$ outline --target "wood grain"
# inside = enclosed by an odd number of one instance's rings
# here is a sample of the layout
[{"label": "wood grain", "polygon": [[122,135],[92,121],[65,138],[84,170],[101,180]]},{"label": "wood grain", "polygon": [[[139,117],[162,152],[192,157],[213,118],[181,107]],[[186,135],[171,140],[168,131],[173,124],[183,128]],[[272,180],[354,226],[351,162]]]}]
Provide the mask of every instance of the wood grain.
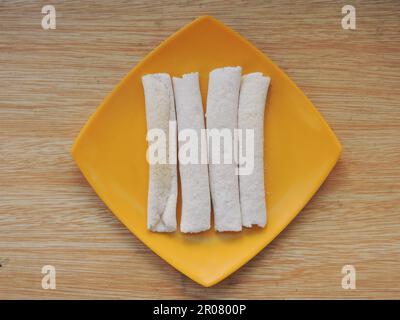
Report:
[{"label": "wood grain", "polygon": [[[51,1],[57,11],[57,30],[44,31],[41,27],[43,1],[0,1],[0,299],[31,298],[123,298],[256,298],[400,298],[400,62],[400,3],[396,1],[351,1],[357,11],[357,31],[341,29],[341,8],[348,2],[336,1],[115,1]],[[94,193],[72,161],[69,150],[80,129],[102,100],[134,65],[165,38],[198,16],[205,14],[213,15],[242,34],[283,68],[314,103],[337,134],[343,145],[343,153],[340,161],[323,186],[302,212],[276,240],[245,266],[226,280],[212,288],[203,288],[179,273],[155,255],[121,225]],[[357,290],[341,289],[341,267],[346,264],[355,265],[357,272]],[[41,267],[48,264],[55,265],[57,272],[57,290],[41,289]]]}]

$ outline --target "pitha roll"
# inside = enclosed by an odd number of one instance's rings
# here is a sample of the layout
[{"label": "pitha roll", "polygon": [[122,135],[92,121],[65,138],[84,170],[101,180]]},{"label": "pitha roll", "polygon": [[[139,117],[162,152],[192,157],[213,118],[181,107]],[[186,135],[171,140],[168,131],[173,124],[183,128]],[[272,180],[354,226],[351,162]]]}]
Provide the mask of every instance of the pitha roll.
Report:
[{"label": "pitha roll", "polygon": [[[201,94],[199,84],[199,77],[198,73],[190,73],[182,76],[182,78],[174,77],[173,80],[177,117],[178,134],[179,170],[181,184],[182,200],[182,210],[180,226],[181,232],[188,233],[195,233],[204,231],[210,229],[210,214],[211,210],[208,167],[207,163],[201,163],[202,152],[208,153],[206,148],[202,148],[201,140],[201,136],[204,131],[204,115]],[[184,146],[189,143],[192,143],[191,147],[196,149],[191,151],[195,151],[189,161],[181,159],[182,153],[187,150]],[[184,135],[188,129],[191,135]],[[205,154],[205,159],[207,159],[207,154]]]},{"label": "pitha roll", "polygon": [[[235,152],[237,152],[236,140],[234,138],[234,130],[238,125],[238,105],[241,76],[241,67],[225,67],[216,69],[210,72],[209,77],[207,104],[206,121],[209,139],[209,164],[211,196],[213,208],[215,228],[218,231],[241,231],[242,227],[241,215],[239,197],[239,185]],[[221,139],[220,147],[216,155],[214,147],[216,142],[214,134],[216,131],[230,133],[230,151],[225,144],[225,139]],[[215,156],[219,154],[221,163],[217,163]],[[227,161],[231,155],[231,163]]]},{"label": "pitha roll", "polygon": [[[177,179],[176,150],[176,121],[174,97],[170,75],[163,73],[158,74],[149,74],[142,77],[142,82],[144,89],[146,110],[147,132],[147,138],[149,146],[148,152],[153,143],[159,143],[159,147],[165,147],[163,160],[156,163],[149,163],[149,183],[147,217],[147,225],[149,230],[157,232],[171,232],[176,231]],[[152,129],[165,134],[163,139],[159,136],[153,141],[149,141],[149,134]],[[163,153],[160,148],[158,153]]]},{"label": "pitha roll", "polygon": [[252,227],[252,225],[265,226],[267,221],[267,215],[265,194],[264,181],[264,113],[267,94],[270,82],[270,78],[262,75],[262,73],[257,72],[244,75],[242,78],[239,100],[238,123],[238,127],[241,131],[242,137],[239,152],[245,153],[246,147],[246,137],[245,139],[246,130],[254,130],[254,166],[252,172],[244,174],[239,169],[239,179],[240,201],[242,217],[242,224],[246,227]]}]

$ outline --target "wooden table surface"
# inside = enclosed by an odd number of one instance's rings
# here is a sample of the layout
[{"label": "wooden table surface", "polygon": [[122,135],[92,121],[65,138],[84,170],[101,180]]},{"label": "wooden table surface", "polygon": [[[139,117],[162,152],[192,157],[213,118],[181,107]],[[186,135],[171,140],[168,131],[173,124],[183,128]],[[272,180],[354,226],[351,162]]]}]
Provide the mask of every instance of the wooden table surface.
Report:
[{"label": "wooden table surface", "polygon": [[[341,23],[343,1],[51,1],[57,12],[57,30],[43,30],[41,25],[43,1],[0,1],[0,298],[84,298],[155,298],[400,298],[400,5],[400,1],[352,1],[357,13],[357,30],[342,30]],[[223,282],[211,288],[203,288],[182,275],[158,257],[129,232],[110,212],[87,183],[70,156],[70,148],[80,129],[102,100],[128,71],[161,41],[198,16],[206,14],[213,15],[251,41],[283,69],[310,98],[334,130],[343,145],[343,156],[322,187],[297,218],[272,243],[250,262]],[[45,265],[54,265],[57,273],[55,290],[43,290],[41,268]],[[356,290],[344,290],[341,285],[343,266],[348,264],[356,267]]]}]

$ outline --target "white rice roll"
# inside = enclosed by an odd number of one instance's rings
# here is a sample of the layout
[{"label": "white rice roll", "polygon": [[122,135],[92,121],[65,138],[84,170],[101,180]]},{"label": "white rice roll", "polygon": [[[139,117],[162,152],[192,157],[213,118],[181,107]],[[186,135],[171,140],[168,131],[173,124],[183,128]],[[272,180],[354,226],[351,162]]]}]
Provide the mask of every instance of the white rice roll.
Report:
[{"label": "white rice roll", "polygon": [[[156,163],[150,163],[149,178],[147,225],[149,230],[157,232],[171,232],[176,231],[177,179],[176,150],[176,119],[173,90],[170,75],[161,73],[159,74],[150,74],[142,77],[142,82],[144,89],[146,109],[147,127],[147,138],[149,146],[147,156],[157,153],[161,160]],[[150,137],[152,128],[164,133],[164,138],[156,137]],[[160,147],[158,152],[154,152],[156,144]],[[164,147],[164,152],[160,149]]]},{"label": "white rice roll", "polygon": [[267,94],[270,82],[270,78],[262,75],[263,74],[258,72],[249,74],[243,76],[240,90],[238,120],[238,128],[241,129],[242,137],[240,147],[239,154],[244,154],[246,149],[246,129],[254,130],[254,157],[252,161],[254,161],[252,171],[240,169],[239,181],[240,199],[243,226],[248,227],[255,225],[262,227],[266,225],[267,219],[266,204],[264,182],[264,113]]},{"label": "white rice roll", "polygon": [[[235,152],[237,152],[237,146],[235,146],[234,131],[238,124],[238,104],[241,76],[241,67],[226,67],[213,70],[209,75],[209,80],[207,102],[207,111],[206,120],[208,132],[210,185],[212,202],[214,215],[215,229],[218,231],[241,231],[242,226],[239,197],[239,185],[237,171],[238,166],[235,160]],[[214,147],[218,133],[215,129],[219,130],[220,134],[224,131],[230,134],[230,150],[225,149],[225,139],[220,139],[220,152],[219,150],[220,163],[215,162],[218,155],[218,150]],[[225,156],[232,158],[231,163],[224,161]],[[228,151],[232,151],[230,155]]]},{"label": "white rice roll", "polygon": [[[201,94],[199,84],[199,77],[198,73],[190,73],[182,76],[182,78],[173,78],[173,82],[177,114],[179,158],[179,167],[182,195],[182,212],[181,217],[180,230],[185,233],[196,233],[210,229],[210,214],[211,210],[209,182],[207,159],[207,148],[202,143],[206,142],[205,139],[201,139],[201,134],[205,135],[204,126],[204,117]],[[190,151],[190,157],[187,157],[187,151]],[[190,143],[190,149],[186,148]],[[204,159],[202,163],[202,155]]]}]

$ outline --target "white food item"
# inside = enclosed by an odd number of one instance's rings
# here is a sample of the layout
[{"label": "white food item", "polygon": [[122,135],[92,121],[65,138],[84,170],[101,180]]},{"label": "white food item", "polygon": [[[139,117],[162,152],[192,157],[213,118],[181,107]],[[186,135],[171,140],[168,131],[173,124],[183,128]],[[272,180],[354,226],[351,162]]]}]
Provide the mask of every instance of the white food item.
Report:
[{"label": "white food item", "polygon": [[[211,195],[214,213],[215,229],[218,231],[240,231],[242,227],[241,215],[239,197],[239,188],[238,175],[236,175],[237,165],[234,158],[231,163],[224,163],[224,156],[225,148],[221,146],[220,159],[220,164],[212,163],[214,156],[212,153],[213,147],[211,146],[209,153],[210,162],[209,166]],[[233,138],[234,130],[238,124],[238,104],[241,79],[241,67],[226,67],[213,70],[209,75],[209,80],[207,102],[207,112],[206,121],[208,130],[213,129],[222,129],[229,130]],[[237,152],[237,147],[235,146],[233,153]],[[215,141],[208,139],[209,143]],[[210,130],[208,134],[210,137]]]},{"label": "white food item", "polygon": [[267,94],[270,82],[270,78],[264,76],[259,72],[243,75],[240,91],[238,118],[238,128],[242,130],[242,147],[245,147],[245,129],[254,129],[254,169],[252,173],[248,175],[239,175],[240,202],[242,215],[242,222],[243,226],[248,227],[255,225],[262,227],[266,226],[267,218],[264,182],[264,113]]},{"label": "white food item", "polygon": [[[210,229],[210,216],[211,208],[208,169],[207,163],[201,164],[201,146],[200,141],[201,133],[201,129],[204,129],[204,115],[200,90],[198,73],[190,73],[182,76],[182,78],[173,78],[173,82],[177,114],[178,132],[178,136],[186,131],[183,130],[189,129],[196,134],[197,140],[197,164],[179,162],[179,170],[181,183],[182,197],[182,213],[181,217],[180,230],[185,233],[196,233]],[[182,146],[189,142],[179,140],[179,150],[183,151]],[[186,139],[192,139],[192,135],[191,137]]]},{"label": "white food item", "polygon": [[[147,225],[149,230],[160,232],[171,232],[176,231],[177,179],[176,150],[176,130],[170,130],[175,127],[169,125],[169,121],[176,121],[174,99],[171,79],[168,74],[161,73],[159,74],[150,74],[142,77],[142,83],[144,88],[146,109],[147,127],[148,132],[152,129],[160,129],[166,134],[166,145],[169,146],[169,143],[175,144],[175,150],[167,148],[166,157],[167,162],[164,164],[150,164],[148,202],[148,214]],[[168,153],[172,150],[174,152]]]}]

